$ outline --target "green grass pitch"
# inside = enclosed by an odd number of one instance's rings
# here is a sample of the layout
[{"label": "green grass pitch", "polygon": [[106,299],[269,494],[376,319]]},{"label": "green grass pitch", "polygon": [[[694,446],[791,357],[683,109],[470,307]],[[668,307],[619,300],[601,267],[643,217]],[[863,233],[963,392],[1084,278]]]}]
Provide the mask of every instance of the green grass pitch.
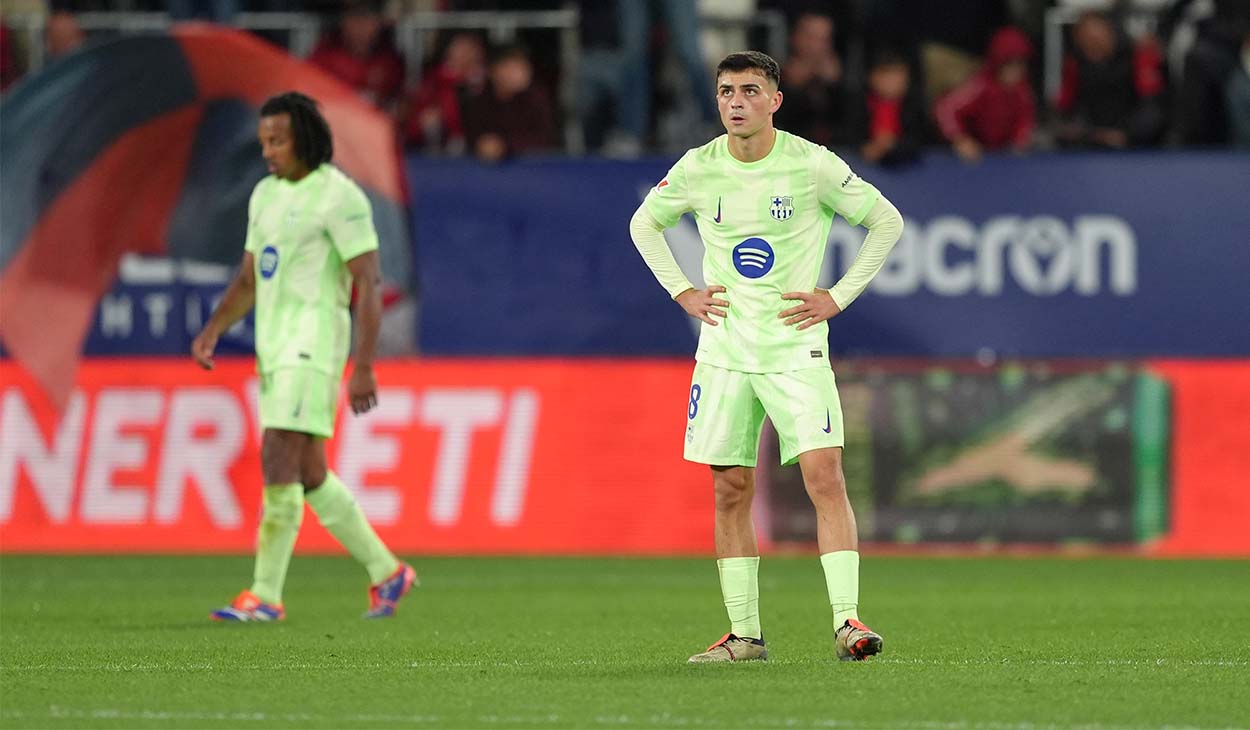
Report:
[{"label": "green grass pitch", "polygon": [[243,557],[0,557],[0,723],[3,727],[268,728],[300,727],[865,728],[936,730],[1003,730],[1250,727],[1250,563],[1237,561],[1149,561],[1132,559],[890,558],[863,558],[861,617],[885,636],[885,652],[868,663],[836,663],[821,571],[815,557],[766,557],[761,566],[762,610],[771,659],[766,663],[688,667],[684,661],[727,629],[713,562],[707,559],[414,559],[425,585],[406,598],[394,620],[367,623],[357,618],[365,607],[364,572],[346,558],[295,557],[287,584],[288,621],[279,625],[216,625],[207,621],[208,610],[229,599],[250,577],[251,560]]}]

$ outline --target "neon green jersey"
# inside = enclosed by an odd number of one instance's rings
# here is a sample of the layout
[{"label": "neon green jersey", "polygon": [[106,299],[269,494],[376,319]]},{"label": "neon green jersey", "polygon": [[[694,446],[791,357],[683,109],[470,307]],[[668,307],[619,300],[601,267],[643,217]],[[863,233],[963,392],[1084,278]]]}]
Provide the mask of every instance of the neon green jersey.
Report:
[{"label": "neon green jersey", "polygon": [[781,299],[787,292],[811,292],[815,288],[835,213],[857,226],[879,198],[878,190],[855,175],[843,160],[823,147],[778,129],[773,148],[764,159],[751,163],[740,162],[729,153],[727,134],[686,153],[644,200],[647,211],[663,226],[672,227],[685,212],[693,212],[705,249],[703,271],[706,284],[725,286],[730,307],[718,326],[702,325],[696,360],[727,369],[755,373],[781,372],[812,367],[828,367],[828,326],[823,322],[800,332],[777,317],[780,312],[802,302]]},{"label": "neon green jersey", "polygon": [[369,201],[359,186],[336,167],[325,164],[295,183],[271,175],[258,182],[249,202],[249,219],[245,250],[253,254],[256,285],[255,316],[255,346],[260,372],[286,367],[308,367],[337,375],[342,373],[350,347],[351,325],[349,308],[352,278],[345,262],[379,247]]}]

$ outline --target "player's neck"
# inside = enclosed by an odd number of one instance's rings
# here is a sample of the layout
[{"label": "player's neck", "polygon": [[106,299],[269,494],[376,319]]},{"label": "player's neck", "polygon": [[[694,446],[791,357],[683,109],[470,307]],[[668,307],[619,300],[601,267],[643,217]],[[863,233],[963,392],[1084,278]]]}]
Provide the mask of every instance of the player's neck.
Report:
[{"label": "player's neck", "polygon": [[286,181],[292,183],[296,183],[307,177],[312,172],[307,165],[300,163],[285,177]]},{"label": "player's neck", "polygon": [[728,138],[728,144],[731,155],[740,162],[751,163],[764,159],[772,150],[776,142],[777,132],[775,128],[769,125],[749,137],[737,137],[731,134]]}]

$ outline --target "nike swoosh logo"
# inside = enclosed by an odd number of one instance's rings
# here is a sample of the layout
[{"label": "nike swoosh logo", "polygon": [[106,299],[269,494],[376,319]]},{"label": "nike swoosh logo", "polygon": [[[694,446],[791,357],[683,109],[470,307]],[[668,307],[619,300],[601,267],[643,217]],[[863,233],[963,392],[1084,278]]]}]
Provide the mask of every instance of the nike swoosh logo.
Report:
[{"label": "nike swoosh logo", "polygon": [[716,215],[714,218],[714,222],[719,223],[721,222],[721,197],[718,196],[718,206]]},{"label": "nike swoosh logo", "polygon": [[826,421],[826,426],[822,430],[826,433],[831,433],[831,414],[827,408]]}]

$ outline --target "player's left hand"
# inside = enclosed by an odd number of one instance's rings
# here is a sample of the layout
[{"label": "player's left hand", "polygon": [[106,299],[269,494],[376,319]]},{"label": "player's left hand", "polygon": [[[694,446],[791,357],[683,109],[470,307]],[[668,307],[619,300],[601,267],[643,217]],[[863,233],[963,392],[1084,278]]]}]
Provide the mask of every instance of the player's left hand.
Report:
[{"label": "player's left hand", "polygon": [[815,324],[828,320],[840,313],[840,309],[828,290],[816,289],[812,293],[800,292],[792,292],[782,295],[783,300],[797,300],[802,303],[781,312],[778,317],[786,320],[784,325],[789,326],[798,324],[797,330],[804,330]]},{"label": "player's left hand", "polygon": [[377,406],[377,387],[376,378],[371,366],[355,366],[349,380],[348,391],[349,400],[353,413],[359,415],[367,412]]}]

